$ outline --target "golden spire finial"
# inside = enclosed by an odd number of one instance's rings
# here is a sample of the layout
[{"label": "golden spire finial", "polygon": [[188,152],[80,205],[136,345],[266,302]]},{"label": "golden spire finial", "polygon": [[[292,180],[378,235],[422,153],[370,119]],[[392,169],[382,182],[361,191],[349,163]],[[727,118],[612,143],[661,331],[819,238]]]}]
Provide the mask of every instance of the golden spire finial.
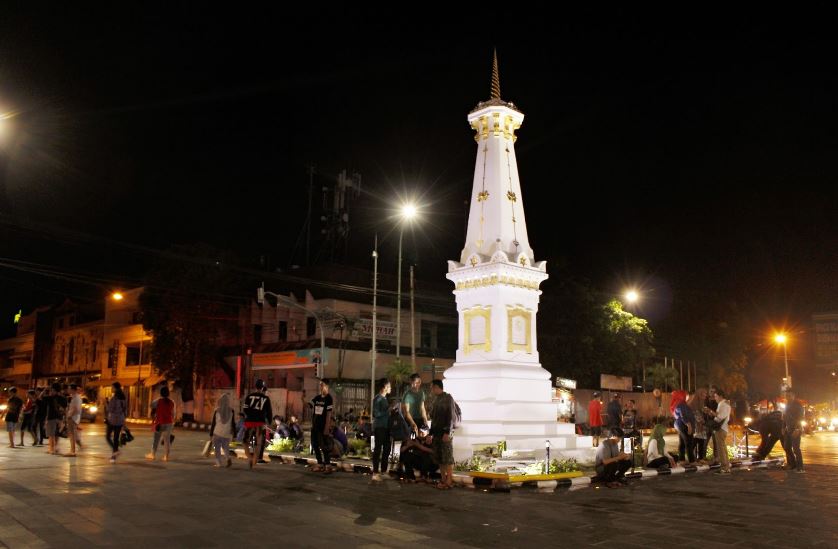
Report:
[{"label": "golden spire finial", "polygon": [[493,58],[493,65],[491,87],[491,95],[490,99],[500,99],[499,73],[496,49],[495,48]]}]

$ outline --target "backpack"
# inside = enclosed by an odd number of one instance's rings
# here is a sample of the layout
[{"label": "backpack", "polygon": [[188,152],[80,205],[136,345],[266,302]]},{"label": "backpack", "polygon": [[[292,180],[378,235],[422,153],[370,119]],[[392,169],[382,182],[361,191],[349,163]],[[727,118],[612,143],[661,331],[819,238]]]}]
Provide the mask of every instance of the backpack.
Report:
[{"label": "backpack", "polygon": [[395,405],[390,411],[388,422],[388,427],[390,435],[393,440],[401,441],[409,438],[411,431],[410,427],[403,415],[401,405]]}]

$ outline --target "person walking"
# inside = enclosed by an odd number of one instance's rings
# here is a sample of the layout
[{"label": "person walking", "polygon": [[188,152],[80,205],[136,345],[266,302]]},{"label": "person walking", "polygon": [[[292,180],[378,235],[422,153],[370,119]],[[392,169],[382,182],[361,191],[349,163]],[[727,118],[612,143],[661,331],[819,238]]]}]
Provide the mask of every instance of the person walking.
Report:
[{"label": "person walking", "polygon": [[730,404],[725,398],[724,390],[716,388],[714,397],[717,404],[716,410],[705,407],[704,411],[712,417],[715,424],[716,428],[713,432],[713,440],[715,460],[720,464],[720,470],[716,473],[725,474],[729,474],[731,471],[727,449],[726,440],[728,432],[728,428],[730,412]]},{"label": "person walking", "polygon": [[[270,399],[266,393],[267,388],[263,380],[257,379],[255,383],[256,390],[248,395],[244,401],[243,412],[245,416],[245,425],[244,447],[248,462],[249,468],[253,468],[261,454],[265,438],[266,427],[271,423],[273,414]],[[252,440],[254,445],[250,445]]]},{"label": "person walking", "polygon": [[391,443],[389,431],[389,405],[387,397],[391,390],[391,383],[385,378],[378,381],[378,392],[373,402],[373,428],[375,444],[372,457],[373,469],[372,480],[376,481],[381,480],[381,473],[387,473],[389,462],[389,458],[391,447]]},{"label": "person walking", "polygon": [[17,388],[12,386],[9,390],[10,397],[7,402],[7,408],[5,418],[7,431],[9,439],[9,448],[15,448],[14,436],[20,417],[23,406],[23,401],[17,395]]},{"label": "person walking", "polygon": [[27,391],[27,399],[23,406],[21,415],[22,419],[21,423],[20,440],[19,446],[24,446],[24,435],[27,431],[33,437],[32,446],[34,446],[38,443],[37,432],[37,426],[35,420],[35,414],[37,410],[37,404],[35,396],[36,392],[33,388]]},{"label": "person walking", "polygon": [[106,407],[106,439],[113,450],[110,459],[110,463],[114,464],[120,453],[120,435],[126,420],[127,412],[127,402],[126,397],[119,382],[112,383],[112,396],[108,401]]},{"label": "person walking", "polygon": [[695,460],[693,434],[695,430],[695,418],[693,413],[686,400],[686,393],[683,392],[684,399],[679,399],[673,414],[675,419],[674,426],[679,435],[678,460],[687,464],[692,464]]},{"label": "person walking", "polygon": [[320,393],[313,398],[309,404],[313,410],[311,434],[311,444],[317,463],[311,470],[315,472],[332,473],[332,468],[330,460],[333,411],[333,400],[329,392],[329,379],[322,379],[319,385]]},{"label": "person walking", "polygon": [[593,445],[598,447],[600,443],[600,438],[603,424],[602,415],[602,404],[600,392],[593,392],[591,402],[590,400],[588,408],[590,433],[593,438]]},{"label": "person walking", "polygon": [[81,420],[82,399],[78,393],[78,388],[76,384],[69,384],[69,402],[66,413],[67,435],[71,445],[69,453],[65,454],[65,457],[76,457],[76,449],[79,430],[78,426]]},{"label": "person walking", "polygon": [[802,453],[800,447],[802,431],[802,421],[804,418],[804,412],[802,404],[796,398],[796,393],[792,390],[788,390],[786,394],[787,400],[785,411],[783,415],[785,444],[787,467],[788,470],[794,470],[799,473],[804,473]]},{"label": "person walking", "polygon": [[214,448],[215,458],[215,467],[222,467],[222,462],[221,455],[223,454],[226,458],[226,467],[231,467],[232,463],[229,453],[229,445],[235,431],[235,417],[232,409],[229,404],[230,397],[228,393],[224,393],[219,400],[218,406],[214,412],[209,434]]},{"label": "person walking", "polygon": [[170,392],[168,386],[165,385],[160,388],[160,397],[157,401],[157,404],[154,416],[154,430],[160,434],[160,438],[155,440],[152,447],[152,451],[146,455],[146,459],[155,460],[158,447],[158,441],[162,443],[165,447],[165,452],[163,456],[163,461],[167,462],[169,458],[171,446],[171,440],[174,422],[175,412],[175,403],[169,398]]},{"label": "person walking", "polygon": [[36,390],[36,408],[34,418],[34,422],[36,427],[37,437],[36,446],[43,446],[44,441],[47,436],[46,431],[47,406],[44,400],[44,397],[48,396],[48,389],[45,387],[38,387]]},{"label": "person walking", "polygon": [[67,401],[61,394],[61,384],[57,383],[53,383],[50,390],[50,394],[42,399],[46,404],[46,432],[49,439],[48,453],[54,455],[58,454],[58,437],[60,430],[62,421],[67,405]]}]

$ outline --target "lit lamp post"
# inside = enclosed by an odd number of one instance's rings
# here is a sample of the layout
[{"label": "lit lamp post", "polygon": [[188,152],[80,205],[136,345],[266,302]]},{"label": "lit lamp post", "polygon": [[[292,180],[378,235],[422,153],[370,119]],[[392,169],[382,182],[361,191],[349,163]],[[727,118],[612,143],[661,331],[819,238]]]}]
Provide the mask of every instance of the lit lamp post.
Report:
[{"label": "lit lamp post", "polygon": [[782,345],[784,352],[785,376],[783,380],[784,392],[792,387],[792,381],[789,375],[788,363],[787,346],[788,340],[787,336],[783,333],[779,333],[775,335],[774,340],[776,343]]},{"label": "lit lamp post", "polygon": [[744,432],[745,430],[745,456],[748,457],[750,456],[749,449],[749,430],[750,430],[749,426],[753,419],[749,416],[743,418],[745,427]]},{"label": "lit lamp post", "polygon": [[264,303],[264,299],[267,294],[274,297],[277,301],[302,310],[314,316],[320,326],[320,334],[321,344],[320,359],[316,366],[316,376],[322,380],[324,372],[324,366],[326,358],[325,337],[324,316],[323,312],[314,311],[285,296],[271,292],[265,290],[263,285],[257,289],[257,302],[260,304]]},{"label": "lit lamp post", "polygon": [[637,291],[633,290],[629,290],[624,293],[624,297],[627,302],[627,303],[632,304],[636,303],[639,299],[639,295]]},{"label": "lit lamp post", "polygon": [[400,342],[401,328],[400,324],[401,316],[401,309],[402,261],[402,251],[403,235],[405,224],[409,222],[417,216],[417,209],[414,204],[408,203],[403,205],[400,211],[400,225],[398,251],[397,286],[396,345],[396,360],[399,361],[400,357]]}]

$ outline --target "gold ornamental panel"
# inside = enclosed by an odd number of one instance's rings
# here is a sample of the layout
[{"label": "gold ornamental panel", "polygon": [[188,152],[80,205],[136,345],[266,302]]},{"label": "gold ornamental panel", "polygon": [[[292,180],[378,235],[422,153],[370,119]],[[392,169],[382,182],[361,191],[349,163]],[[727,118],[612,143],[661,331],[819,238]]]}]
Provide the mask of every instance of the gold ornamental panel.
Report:
[{"label": "gold ornamental panel", "polygon": [[476,306],[463,312],[464,327],[465,333],[464,332],[463,353],[468,354],[474,350],[481,350],[486,352],[490,352],[492,347],[491,340],[491,307]]},{"label": "gold ornamental panel", "polygon": [[522,350],[529,354],[532,354],[532,312],[521,307],[511,307],[507,306],[507,351],[512,352],[518,350]]}]

